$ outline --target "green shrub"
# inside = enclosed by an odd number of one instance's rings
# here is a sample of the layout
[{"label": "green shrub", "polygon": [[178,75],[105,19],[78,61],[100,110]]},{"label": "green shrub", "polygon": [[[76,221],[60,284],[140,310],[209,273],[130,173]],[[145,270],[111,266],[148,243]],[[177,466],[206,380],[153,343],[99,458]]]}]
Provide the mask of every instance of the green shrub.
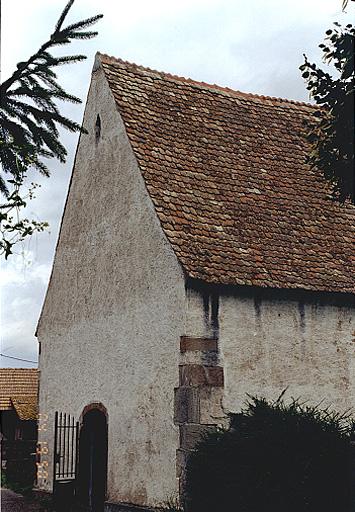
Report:
[{"label": "green shrub", "polygon": [[287,405],[281,396],[276,402],[269,402],[264,399],[252,397],[241,414],[230,415],[231,424],[229,430],[216,432],[205,437],[189,458],[187,467],[186,510],[192,512],[348,512],[354,511],[351,495],[353,491],[355,453],[351,440],[354,424],[350,417],[303,404],[296,400]]},{"label": "green shrub", "polygon": [[5,487],[7,486],[7,482],[6,473],[3,471],[1,471],[1,487]]},{"label": "green shrub", "polygon": [[19,494],[21,494],[25,496],[32,494],[32,484],[30,485],[31,484],[26,485],[22,483],[10,480],[9,480],[4,472],[2,472],[1,477],[1,487],[10,489]]}]

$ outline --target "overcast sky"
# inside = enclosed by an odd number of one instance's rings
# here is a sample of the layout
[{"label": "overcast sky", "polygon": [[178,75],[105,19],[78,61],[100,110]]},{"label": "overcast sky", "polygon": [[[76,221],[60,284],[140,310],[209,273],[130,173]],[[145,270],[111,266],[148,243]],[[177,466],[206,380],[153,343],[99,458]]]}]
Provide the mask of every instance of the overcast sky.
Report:
[{"label": "overcast sky", "polygon": [[[100,13],[105,15],[97,26],[100,35],[92,41],[83,41],[71,46],[72,51],[85,53],[89,58],[83,63],[62,67],[59,81],[66,89],[84,100],[81,106],[63,106],[62,113],[81,122],[95,51],[99,51],[159,70],[244,91],[307,101],[308,97],[298,69],[304,52],[311,59],[319,61],[320,51],[317,47],[323,38],[324,32],[335,21],[349,21],[350,15],[341,14],[341,0],[130,0],[124,3],[117,0],[76,0],[68,19],[72,22]],[[78,136],[64,133],[62,138],[68,150],[68,158],[64,166],[51,161],[52,176],[48,179],[41,179],[35,172],[31,178],[42,185],[26,214],[32,218],[50,221],[50,231],[35,236],[19,250],[24,253],[9,258],[8,262],[1,261],[1,352],[13,356],[37,361],[37,342],[34,334],[49,278]],[[1,0],[2,9],[1,30],[1,61],[2,81],[12,74],[17,62],[27,59],[48,38],[66,0]],[[0,366],[36,366],[1,357]]]}]

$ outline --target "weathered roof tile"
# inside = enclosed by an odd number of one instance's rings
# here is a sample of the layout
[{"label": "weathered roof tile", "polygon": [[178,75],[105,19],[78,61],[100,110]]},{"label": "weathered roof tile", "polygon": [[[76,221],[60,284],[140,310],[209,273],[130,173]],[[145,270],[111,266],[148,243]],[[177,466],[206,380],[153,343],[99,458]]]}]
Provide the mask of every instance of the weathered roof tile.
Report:
[{"label": "weathered roof tile", "polygon": [[24,401],[24,397],[37,397],[38,393],[38,369],[16,368],[0,368],[0,410],[9,410],[12,408],[10,400],[18,398]]},{"label": "weathered roof tile", "polygon": [[313,172],[305,162],[309,148],[304,136],[304,121],[315,107],[304,103],[243,93],[162,73],[99,54],[105,74],[126,127],[127,133],[163,228],[187,275],[212,283],[249,285],[279,288],[297,288],[322,291],[355,292],[354,246],[355,238],[355,208],[349,204],[341,205],[329,199],[329,187],[320,173]]},{"label": "weathered roof tile", "polygon": [[11,402],[20,420],[24,421],[31,420],[37,420],[38,416],[38,400],[37,396],[25,395],[21,397],[11,398]]}]

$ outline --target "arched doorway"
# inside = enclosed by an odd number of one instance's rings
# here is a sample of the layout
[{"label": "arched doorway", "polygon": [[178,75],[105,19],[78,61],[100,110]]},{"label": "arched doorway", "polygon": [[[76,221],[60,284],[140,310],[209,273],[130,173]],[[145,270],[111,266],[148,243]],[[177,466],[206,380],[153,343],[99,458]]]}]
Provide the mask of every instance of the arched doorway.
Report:
[{"label": "arched doorway", "polygon": [[78,489],[78,495],[79,501],[82,507],[89,512],[103,512],[106,491],[107,473],[107,418],[103,407],[92,405],[83,412],[82,419],[82,425],[80,430],[79,445]]}]

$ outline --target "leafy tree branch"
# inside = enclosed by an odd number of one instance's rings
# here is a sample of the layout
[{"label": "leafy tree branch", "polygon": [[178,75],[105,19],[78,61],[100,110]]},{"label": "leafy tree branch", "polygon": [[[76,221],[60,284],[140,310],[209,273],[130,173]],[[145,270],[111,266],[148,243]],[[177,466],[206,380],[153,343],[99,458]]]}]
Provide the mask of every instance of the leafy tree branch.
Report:
[{"label": "leafy tree branch", "polygon": [[18,244],[34,233],[43,231],[49,226],[47,222],[40,222],[21,217],[21,208],[25,208],[27,201],[34,198],[34,192],[40,185],[32,183],[25,194],[23,190],[26,176],[24,175],[13,180],[8,180],[13,186],[11,194],[7,196],[7,201],[0,205],[0,256],[4,256],[6,260],[9,255],[13,253],[13,246]]},{"label": "leafy tree branch", "polygon": [[[323,53],[323,60],[327,65],[332,64],[335,69],[335,76],[321,69],[309,61],[305,55],[304,65],[300,66],[302,76],[306,81],[310,95],[320,107],[314,113],[313,118],[309,124],[308,139],[313,147],[308,159],[312,168],[320,169],[333,188],[333,197],[343,202],[348,199],[355,204],[354,161],[354,105],[355,83],[354,60],[355,30],[351,23],[343,27],[338,23],[334,23],[334,27],[326,31],[325,42],[319,45]],[[344,2],[344,9],[348,3]]]}]

